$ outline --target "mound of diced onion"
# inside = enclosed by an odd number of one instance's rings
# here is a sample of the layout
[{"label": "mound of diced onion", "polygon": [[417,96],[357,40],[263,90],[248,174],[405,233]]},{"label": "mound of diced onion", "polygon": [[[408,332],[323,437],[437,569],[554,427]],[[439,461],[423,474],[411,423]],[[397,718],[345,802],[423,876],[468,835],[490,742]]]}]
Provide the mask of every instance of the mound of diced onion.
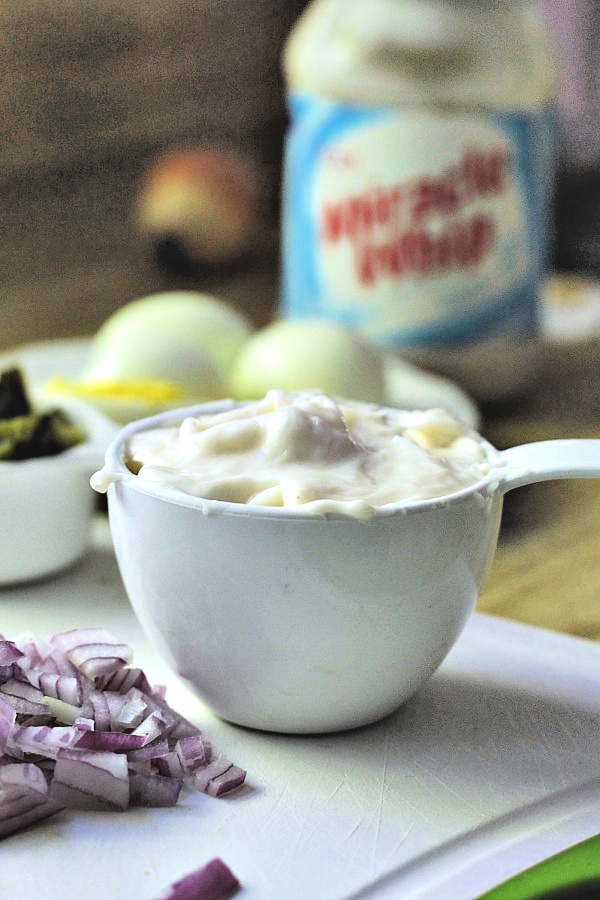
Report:
[{"label": "mound of diced onion", "polygon": [[133,666],[131,649],[100,627],[61,632],[47,639],[25,636],[9,640],[0,636],[0,837],[7,836],[67,808],[102,810],[125,810],[131,806],[172,806],[177,803],[182,789],[200,791],[218,797],[242,785],[247,773],[216,752],[200,730],[170,707],[161,688],[152,687],[142,670]]}]

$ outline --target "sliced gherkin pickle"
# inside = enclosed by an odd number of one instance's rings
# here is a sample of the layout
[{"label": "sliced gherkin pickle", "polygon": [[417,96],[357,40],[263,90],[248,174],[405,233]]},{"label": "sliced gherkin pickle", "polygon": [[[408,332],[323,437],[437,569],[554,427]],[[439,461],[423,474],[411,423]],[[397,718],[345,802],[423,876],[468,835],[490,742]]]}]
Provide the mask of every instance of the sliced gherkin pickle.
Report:
[{"label": "sliced gherkin pickle", "polygon": [[18,368],[12,368],[0,374],[0,460],[7,461],[22,460],[56,455],[86,439],[82,429],[71,421],[63,411],[58,409],[44,412],[36,412],[28,398],[22,374]]}]

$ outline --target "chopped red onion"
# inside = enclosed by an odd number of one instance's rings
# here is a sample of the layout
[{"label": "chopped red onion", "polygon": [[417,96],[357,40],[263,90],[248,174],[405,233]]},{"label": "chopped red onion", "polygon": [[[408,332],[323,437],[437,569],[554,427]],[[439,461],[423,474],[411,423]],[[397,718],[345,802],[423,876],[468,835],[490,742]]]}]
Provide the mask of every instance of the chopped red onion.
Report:
[{"label": "chopped red onion", "polygon": [[0,698],[0,755],[4,752],[9,736],[16,720],[16,712],[13,706],[9,704],[6,700]]},{"label": "chopped red onion", "polygon": [[177,804],[184,780],[171,777],[166,777],[155,772],[148,773],[135,771],[129,773],[130,797],[130,805],[134,806],[155,807],[170,807]]},{"label": "chopped red onion", "polygon": [[195,735],[199,733],[199,729],[191,723],[180,714],[176,712],[169,706],[161,692],[155,690],[152,695],[152,699],[156,706],[168,719],[171,726],[170,733],[172,738],[177,739],[191,735]]},{"label": "chopped red onion", "polygon": [[125,662],[121,656],[112,656],[108,655],[108,649],[102,644],[96,645],[87,645],[83,648],[78,648],[72,651],[69,658],[82,673],[92,680],[96,679],[111,673]]},{"label": "chopped red onion", "polygon": [[233,764],[227,759],[220,757],[211,762],[205,767],[194,772],[193,780],[196,788],[212,796],[220,796],[241,785],[245,781],[246,772]]},{"label": "chopped red onion", "polygon": [[14,642],[15,646],[22,652],[26,659],[20,661],[20,667],[24,670],[30,667],[45,670],[45,662],[51,653],[51,647],[48,642],[32,636],[23,636],[18,638]]},{"label": "chopped red onion", "polygon": [[47,794],[48,788],[47,782],[42,772],[36,765],[29,763],[17,763],[13,764],[8,764],[0,768],[0,786],[4,788],[9,786],[26,787],[43,794]]},{"label": "chopped red onion", "polygon": [[55,760],[60,750],[74,746],[80,740],[82,731],[74,726],[24,725],[16,724],[9,736],[6,748],[7,752],[19,751],[24,754],[31,754]]},{"label": "chopped red onion", "polygon": [[69,725],[74,724],[76,720],[81,718],[82,711],[81,707],[75,706],[51,696],[45,696],[43,699],[43,704],[47,709],[48,713],[52,719],[56,720],[57,723],[61,723]]},{"label": "chopped red onion", "polygon": [[142,721],[148,709],[148,704],[142,692],[137,687],[131,687],[123,696],[124,700],[119,711],[114,720],[113,726],[123,730],[137,727]]},{"label": "chopped red onion", "polygon": [[131,786],[131,778],[134,773],[138,773],[148,775],[154,775],[158,773],[157,767],[154,766],[151,760],[131,760],[128,755],[128,765],[130,780],[130,788]]},{"label": "chopped red onion", "polygon": [[153,690],[142,670],[136,667],[128,667],[123,666],[105,678],[103,683],[99,686],[103,690],[109,690],[125,694],[132,688],[138,688],[142,694],[151,695]]},{"label": "chopped red onion", "polygon": [[91,707],[91,716],[94,720],[96,729],[104,731],[110,729],[110,711],[106,696],[100,692],[94,692],[87,698]]},{"label": "chopped red onion", "polygon": [[87,629],[76,629],[55,635],[50,639],[53,647],[62,651],[70,662],[88,678],[92,680],[98,677],[109,675],[126,663],[130,662],[132,657],[131,649],[125,644],[116,641],[110,633],[102,628],[89,628]]},{"label": "chopped red onion", "polygon": [[145,745],[139,749],[134,749],[128,752],[127,757],[130,764],[143,761],[153,761],[170,753],[168,741],[159,739]]},{"label": "chopped red onion", "polygon": [[74,745],[75,749],[97,750],[119,752],[125,752],[140,749],[146,742],[146,735],[132,734],[120,732],[103,732],[92,730],[86,730],[81,732],[81,736]]},{"label": "chopped red onion", "polygon": [[[127,702],[125,695],[111,691],[104,691],[104,696],[107,702],[109,717],[109,726],[111,731],[119,731],[124,730],[120,722],[123,709]],[[143,712],[140,718],[140,722],[143,718]]]},{"label": "chopped red onion", "polygon": [[206,767],[210,761],[212,756],[212,748],[210,744],[204,740],[202,734],[197,734],[179,739],[175,746],[175,751],[179,758],[182,768],[186,773],[191,774],[195,771],[200,768]]},{"label": "chopped red onion", "polygon": [[162,756],[156,761],[156,767],[159,773],[165,776],[176,778],[183,778],[186,773],[183,768],[178,754],[173,750]]},{"label": "chopped red onion", "polygon": [[85,731],[94,730],[95,724],[94,720],[91,718],[82,717],[77,717],[73,723],[79,730]]},{"label": "chopped red onion", "polygon": [[3,695],[3,699],[13,706],[17,713],[30,715],[41,714],[47,712],[41,702],[44,696],[42,692],[27,682],[13,678],[0,685],[0,691]]},{"label": "chopped red onion", "polygon": [[129,804],[129,777],[126,757],[112,752],[94,751],[62,750],[58,754],[50,787],[51,797],[66,806],[92,810],[102,810],[109,809],[126,810]]},{"label": "chopped red onion", "polygon": [[4,639],[0,640],[0,667],[7,667],[11,666],[21,658],[24,654],[18,648],[15,643]]},{"label": "chopped red onion", "polygon": [[50,817],[65,808],[58,802],[49,797],[47,781],[41,769],[31,763],[13,763],[0,766],[0,838]]},{"label": "chopped red onion", "polygon": [[170,729],[168,721],[158,712],[154,711],[139,724],[132,732],[134,734],[144,734],[147,738],[148,743],[162,736],[166,733],[170,733]]},{"label": "chopped red onion", "polygon": [[16,697],[36,703],[40,703],[44,695],[40,689],[33,686],[30,683],[21,681],[13,678],[0,686],[1,693]]},{"label": "chopped red onion", "polygon": [[129,666],[131,649],[100,628],[62,632],[45,641],[28,635],[11,641],[0,637],[0,773],[8,772],[5,785],[0,778],[0,838],[68,806],[90,809],[124,810],[130,805],[163,806],[176,804],[183,787],[219,796],[243,784],[246,772],[223,758],[212,760],[212,746],[199,729],[169,706],[162,688],[152,687],[141,669]]},{"label": "chopped red onion", "polygon": [[215,859],[176,882],[161,896],[160,900],[229,900],[240,888],[240,882],[226,864],[218,858]]},{"label": "chopped red onion", "polygon": [[39,678],[39,687],[45,696],[57,699],[76,707],[80,706],[83,700],[81,684],[78,678],[74,676],[63,675],[53,672],[43,672]]},{"label": "chopped red onion", "polygon": [[35,715],[44,715],[46,712],[44,705],[34,703],[30,701],[21,699],[21,698],[9,695],[6,699],[13,707],[18,715],[34,716]]}]

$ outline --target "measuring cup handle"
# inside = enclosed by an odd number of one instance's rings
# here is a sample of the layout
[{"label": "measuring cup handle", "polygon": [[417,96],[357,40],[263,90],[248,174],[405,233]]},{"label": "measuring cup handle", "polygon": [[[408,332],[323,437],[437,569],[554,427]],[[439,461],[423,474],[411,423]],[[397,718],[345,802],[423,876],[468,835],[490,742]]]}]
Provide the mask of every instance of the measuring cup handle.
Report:
[{"label": "measuring cup handle", "polygon": [[501,452],[501,456],[507,467],[506,473],[500,485],[503,492],[528,484],[548,480],[570,478],[589,478],[600,477],[600,439],[566,439],[542,441],[517,446]]}]

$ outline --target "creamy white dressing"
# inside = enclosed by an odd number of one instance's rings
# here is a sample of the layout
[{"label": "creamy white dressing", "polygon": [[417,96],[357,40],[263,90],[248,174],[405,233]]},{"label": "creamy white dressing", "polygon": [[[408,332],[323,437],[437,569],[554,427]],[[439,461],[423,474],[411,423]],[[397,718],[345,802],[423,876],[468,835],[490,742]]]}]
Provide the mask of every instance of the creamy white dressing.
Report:
[{"label": "creamy white dressing", "polygon": [[[185,418],[179,426],[146,430],[132,435],[126,447],[127,466],[144,481],[165,484],[196,497],[257,506],[296,508],[312,513],[342,512],[359,517],[368,517],[387,505],[442,497],[478,482],[490,469],[490,461],[480,437],[440,408],[426,411],[392,411],[370,404],[338,399],[319,392],[295,393],[272,390],[261,400],[213,414]],[[103,491],[115,477],[106,467],[92,478],[92,486]]]}]

